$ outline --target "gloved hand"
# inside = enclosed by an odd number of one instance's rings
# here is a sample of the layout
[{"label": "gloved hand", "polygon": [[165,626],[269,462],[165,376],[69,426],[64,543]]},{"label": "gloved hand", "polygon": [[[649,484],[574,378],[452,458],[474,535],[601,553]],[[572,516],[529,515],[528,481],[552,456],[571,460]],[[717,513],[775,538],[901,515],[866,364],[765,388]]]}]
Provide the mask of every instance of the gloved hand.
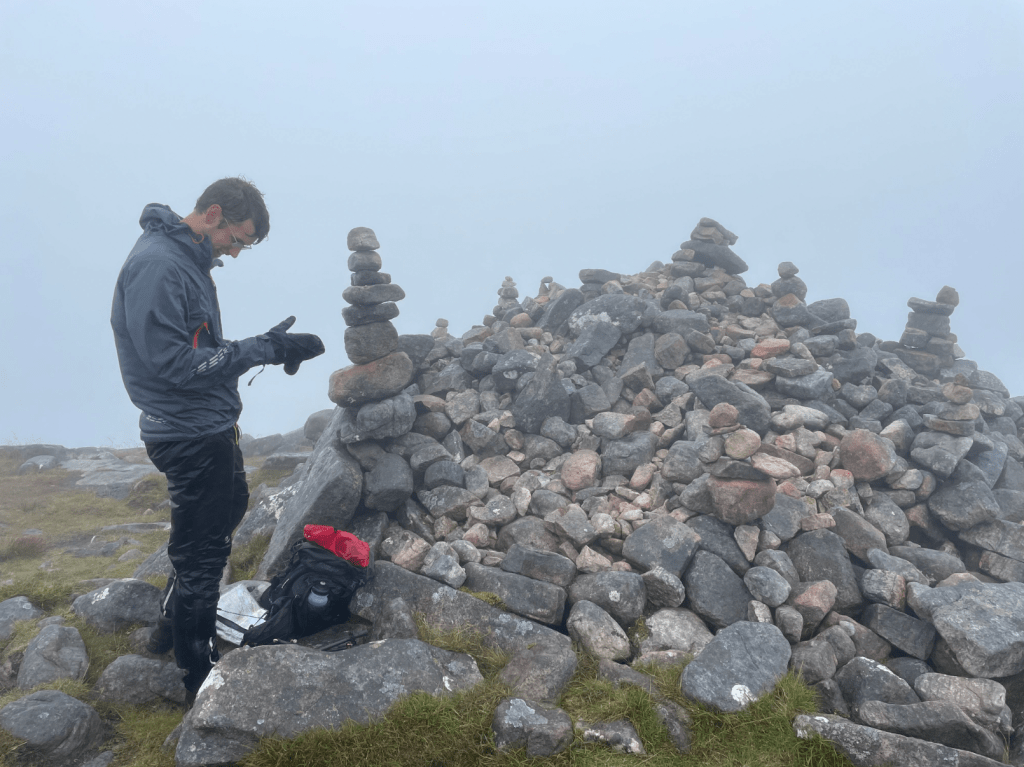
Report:
[{"label": "gloved hand", "polygon": [[323,354],[325,350],[324,344],[317,335],[305,333],[288,333],[287,331],[296,321],[295,316],[291,316],[272,328],[266,335],[272,343],[275,355],[270,364],[284,364],[285,373],[293,376],[298,370],[301,362]]}]

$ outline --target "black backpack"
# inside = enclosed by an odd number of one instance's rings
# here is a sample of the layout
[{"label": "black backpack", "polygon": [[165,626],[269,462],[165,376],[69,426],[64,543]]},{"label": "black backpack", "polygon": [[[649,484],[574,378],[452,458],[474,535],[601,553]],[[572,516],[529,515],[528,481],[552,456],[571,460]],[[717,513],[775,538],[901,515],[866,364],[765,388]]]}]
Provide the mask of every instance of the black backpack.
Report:
[{"label": "black backpack", "polygon": [[267,620],[244,633],[242,645],[258,645],[304,637],[348,620],[350,616],[349,603],[355,591],[372,579],[372,560],[367,568],[356,565],[315,543],[301,539],[294,545],[288,566],[274,577],[257,602],[268,611]]}]

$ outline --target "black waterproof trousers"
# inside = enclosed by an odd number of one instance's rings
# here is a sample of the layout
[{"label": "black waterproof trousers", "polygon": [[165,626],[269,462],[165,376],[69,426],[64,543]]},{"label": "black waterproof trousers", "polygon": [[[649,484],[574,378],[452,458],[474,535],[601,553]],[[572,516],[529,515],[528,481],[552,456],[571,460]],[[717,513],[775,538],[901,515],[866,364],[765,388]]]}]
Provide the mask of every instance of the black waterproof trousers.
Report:
[{"label": "black waterproof trousers", "polygon": [[231,549],[231,535],[245,513],[249,500],[242,455],[237,443],[237,426],[214,435],[196,440],[145,444],[153,465],[167,476],[172,515],[168,554],[174,570],[164,602],[165,615],[171,619],[175,657],[178,667],[186,670],[185,688],[194,693],[211,670],[216,644],[216,617],[220,580]]}]

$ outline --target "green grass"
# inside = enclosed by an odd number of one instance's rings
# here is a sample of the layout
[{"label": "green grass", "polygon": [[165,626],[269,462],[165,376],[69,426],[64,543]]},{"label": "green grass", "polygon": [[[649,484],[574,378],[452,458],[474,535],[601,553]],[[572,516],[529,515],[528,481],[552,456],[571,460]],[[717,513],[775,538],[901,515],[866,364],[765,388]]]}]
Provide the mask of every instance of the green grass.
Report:
[{"label": "green grass", "polygon": [[523,750],[504,753],[495,750],[491,725],[494,709],[512,691],[497,681],[497,674],[509,656],[489,650],[479,636],[467,628],[452,632],[432,632],[419,620],[421,638],[444,648],[473,655],[486,681],[462,694],[438,698],[422,693],[410,695],[395,705],[384,720],[368,725],[350,724],[335,730],[313,730],[293,739],[267,738],[240,763],[246,767],[332,767],[341,763],[349,767],[524,767],[528,765],[551,765],[557,767],[611,767],[622,765],[673,767],[850,767],[850,762],[825,741],[797,739],[791,723],[796,714],[817,710],[813,692],[791,673],[780,681],[773,692],[740,714],[722,714],[682,698],[678,683],[684,664],[668,668],[650,665],[642,670],[652,674],[658,695],[682,705],[691,715],[691,753],[681,756],[672,744],[655,711],[655,699],[645,691],[629,685],[618,687],[597,677],[597,661],[581,655],[577,671],[558,704],[575,721],[597,722],[627,719],[635,727],[647,753],[643,756],[617,754],[602,744],[584,743],[578,734],[564,752],[541,760],[528,757]]},{"label": "green grass", "polygon": [[229,559],[231,567],[231,578],[233,582],[252,579],[268,549],[272,534],[268,533],[255,536],[243,546],[233,548]]},{"label": "green grass", "polygon": [[261,466],[254,474],[249,481],[249,485],[251,489],[255,489],[261,484],[265,484],[269,487],[277,487],[281,481],[289,476],[294,472],[294,468],[279,468],[275,469]]}]

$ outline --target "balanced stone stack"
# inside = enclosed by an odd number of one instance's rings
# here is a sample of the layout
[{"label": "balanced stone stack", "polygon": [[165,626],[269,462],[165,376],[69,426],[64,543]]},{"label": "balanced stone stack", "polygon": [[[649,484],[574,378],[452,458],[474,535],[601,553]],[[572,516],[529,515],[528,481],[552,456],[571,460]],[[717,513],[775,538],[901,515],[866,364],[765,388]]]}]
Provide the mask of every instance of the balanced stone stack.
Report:
[{"label": "balanced stone stack", "polygon": [[352,284],[341,295],[350,305],[341,311],[346,324],[345,341],[346,352],[355,365],[336,371],[330,378],[329,399],[346,408],[346,420],[340,436],[343,443],[400,436],[411,429],[415,415],[411,397],[403,392],[414,376],[414,365],[408,354],[399,348],[399,336],[391,320],[400,314],[396,302],[406,297],[401,287],[391,282],[391,276],[381,271],[382,262],[377,250],[379,244],[373,230],[358,226],[348,233],[348,246],[352,252],[348,260]]},{"label": "balanced stone stack", "polygon": [[510,318],[518,314],[522,313],[522,308],[518,300],[519,293],[515,283],[510,276],[506,276],[503,281],[501,286],[498,291],[499,299],[497,304],[494,308],[489,322],[485,318],[485,324],[489,324],[496,319],[501,319]]},{"label": "balanced stone stack", "polygon": [[950,332],[950,317],[959,302],[958,291],[946,285],[939,292],[934,302],[915,298],[908,299],[908,305],[911,309],[905,330],[899,342],[883,344],[882,348],[893,352],[910,367],[922,375],[935,376],[941,369],[950,367],[956,359],[964,356],[957,344],[957,336]]}]

